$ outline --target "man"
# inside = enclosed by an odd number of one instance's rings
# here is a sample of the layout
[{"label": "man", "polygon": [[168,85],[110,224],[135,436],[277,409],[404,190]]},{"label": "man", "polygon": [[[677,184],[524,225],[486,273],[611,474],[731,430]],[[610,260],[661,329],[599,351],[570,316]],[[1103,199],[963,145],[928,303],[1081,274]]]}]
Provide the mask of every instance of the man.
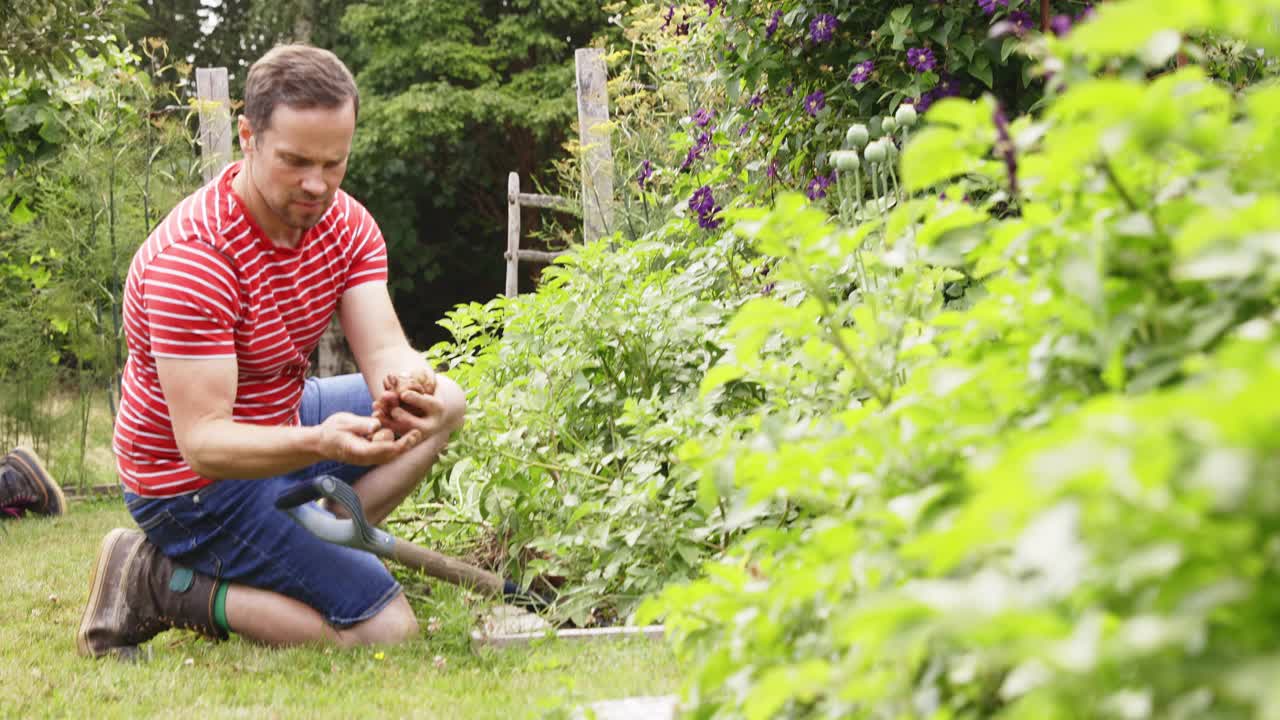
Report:
[{"label": "man", "polygon": [[0,519],[20,518],[27,513],[54,516],[63,514],[66,509],[66,499],[59,485],[47,471],[38,455],[30,448],[19,446],[0,459]]},{"label": "man", "polygon": [[[320,541],[272,505],[281,492],[319,474],[336,475],[353,485],[371,522],[380,522],[413,490],[463,421],[466,400],[456,384],[432,370],[406,340],[386,289],[386,248],[375,220],[341,189],[360,101],[351,73],[331,52],[290,44],[272,49],[247,74],[238,134],[243,157],[178,205],[137,251],[127,279],[123,316],[130,350],[113,442],[127,506],[140,530],[115,529],[103,540],[92,572],[90,595],[76,639],[81,654],[133,656],[139,644],[170,627],[184,627],[218,639],[233,633],[270,646],[323,640],[346,645],[397,642],[417,635],[417,622],[397,582],[374,555]],[[308,358],[336,310],[361,374],[322,379],[307,378]],[[417,387],[393,390],[387,376],[415,376]]]}]

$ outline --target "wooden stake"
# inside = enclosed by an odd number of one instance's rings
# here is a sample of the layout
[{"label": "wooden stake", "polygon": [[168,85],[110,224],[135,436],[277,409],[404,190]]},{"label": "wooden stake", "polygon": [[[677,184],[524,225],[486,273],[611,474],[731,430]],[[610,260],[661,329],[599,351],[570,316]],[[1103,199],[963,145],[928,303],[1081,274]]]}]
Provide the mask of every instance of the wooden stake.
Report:
[{"label": "wooden stake", "polygon": [[199,141],[202,151],[202,177],[206,183],[213,179],[231,160],[231,120],[227,69],[222,67],[209,68],[197,68],[196,75],[199,117]]},{"label": "wooden stake", "polygon": [[584,220],[584,242],[590,242],[610,234],[613,221],[613,163],[609,132],[606,125],[608,120],[607,75],[604,60],[604,50],[597,48],[576,49],[575,54],[580,141],[583,150],[582,201]]},{"label": "wooden stake", "polygon": [[508,220],[507,249],[504,255],[506,262],[506,274],[505,293],[507,297],[515,297],[518,292],[518,270],[519,262],[521,221],[520,214],[520,185],[518,173],[510,172],[508,180]]}]

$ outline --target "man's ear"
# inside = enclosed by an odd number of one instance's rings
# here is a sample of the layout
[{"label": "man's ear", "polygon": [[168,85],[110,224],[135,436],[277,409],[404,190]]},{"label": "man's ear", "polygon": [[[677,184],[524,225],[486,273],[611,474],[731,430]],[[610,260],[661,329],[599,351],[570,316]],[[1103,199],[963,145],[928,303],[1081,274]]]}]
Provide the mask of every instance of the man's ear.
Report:
[{"label": "man's ear", "polygon": [[253,145],[254,133],[247,118],[241,114],[238,119],[237,133],[242,154],[247,157],[253,152]]}]

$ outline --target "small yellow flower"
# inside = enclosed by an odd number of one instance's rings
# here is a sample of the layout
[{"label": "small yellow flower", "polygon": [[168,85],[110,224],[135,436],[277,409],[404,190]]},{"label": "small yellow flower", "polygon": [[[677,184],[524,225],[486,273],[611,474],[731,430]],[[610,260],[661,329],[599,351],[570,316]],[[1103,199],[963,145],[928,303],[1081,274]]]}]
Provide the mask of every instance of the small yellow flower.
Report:
[{"label": "small yellow flower", "polygon": [[374,653],[374,659],[377,660],[382,661],[385,657],[385,653],[381,651]]}]

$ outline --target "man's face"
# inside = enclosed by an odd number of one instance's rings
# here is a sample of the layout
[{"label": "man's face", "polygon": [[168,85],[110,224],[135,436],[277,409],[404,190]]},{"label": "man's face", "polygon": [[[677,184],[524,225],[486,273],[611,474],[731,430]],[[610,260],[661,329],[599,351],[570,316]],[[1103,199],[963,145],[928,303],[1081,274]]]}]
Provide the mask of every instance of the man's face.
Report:
[{"label": "man's face", "polygon": [[248,179],[265,203],[271,217],[258,219],[264,225],[281,225],[303,231],[317,223],[329,206],[345,174],[355,125],[354,103],[349,100],[340,108],[317,108],[301,110],[281,105],[274,109],[269,126],[265,131],[255,132],[242,116],[239,129]]}]

